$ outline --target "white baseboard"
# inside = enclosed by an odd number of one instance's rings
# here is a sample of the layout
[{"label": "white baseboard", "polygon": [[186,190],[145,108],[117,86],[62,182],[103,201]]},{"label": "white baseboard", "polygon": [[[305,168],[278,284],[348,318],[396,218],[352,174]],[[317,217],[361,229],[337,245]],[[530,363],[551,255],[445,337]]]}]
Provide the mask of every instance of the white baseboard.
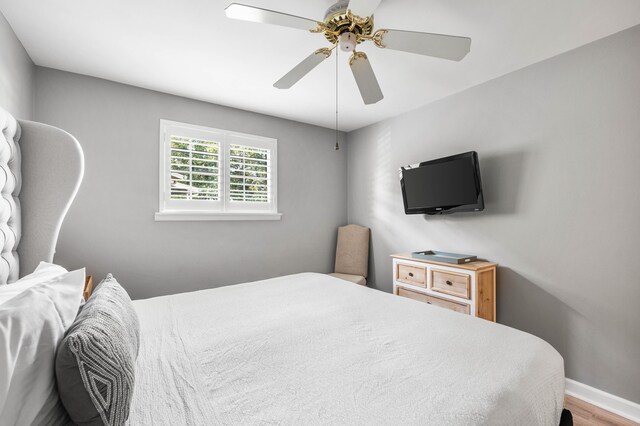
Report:
[{"label": "white baseboard", "polygon": [[627,400],[568,378],[566,380],[565,393],[608,411],[638,423],[640,423],[640,404]]}]

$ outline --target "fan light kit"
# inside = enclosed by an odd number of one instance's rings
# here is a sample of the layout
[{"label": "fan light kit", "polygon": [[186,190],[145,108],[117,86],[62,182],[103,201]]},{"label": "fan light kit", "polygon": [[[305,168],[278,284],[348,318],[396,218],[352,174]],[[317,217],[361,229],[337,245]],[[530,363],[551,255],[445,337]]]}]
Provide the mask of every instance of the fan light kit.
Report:
[{"label": "fan light kit", "polygon": [[360,92],[365,104],[373,104],[383,99],[383,95],[367,55],[363,52],[355,50],[363,42],[370,41],[378,48],[401,51],[456,61],[463,59],[470,50],[471,38],[429,33],[384,29],[374,30],[374,20],[373,13],[382,0],[340,0],[328,9],[322,22],[256,7],[234,3],[230,4],[225,10],[227,17],[242,20],[283,26],[322,34],[333,46],[318,49],[297,65],[273,85],[279,89],[289,89],[307,74],[331,55],[333,50],[339,46],[342,51],[351,53],[349,64]]}]

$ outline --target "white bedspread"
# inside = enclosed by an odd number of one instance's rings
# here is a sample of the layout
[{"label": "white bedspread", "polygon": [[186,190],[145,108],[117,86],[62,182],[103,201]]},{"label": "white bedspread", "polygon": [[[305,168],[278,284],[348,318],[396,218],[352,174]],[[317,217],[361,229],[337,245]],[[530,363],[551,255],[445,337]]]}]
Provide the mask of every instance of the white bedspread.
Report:
[{"label": "white bedspread", "polygon": [[306,273],[239,285],[143,300],[133,302],[141,321],[141,341],[130,425],[252,425],[263,424],[307,425],[326,424],[349,425],[558,425],[563,402],[564,378],[563,359],[549,344],[534,336],[507,327],[349,283],[325,275]]}]

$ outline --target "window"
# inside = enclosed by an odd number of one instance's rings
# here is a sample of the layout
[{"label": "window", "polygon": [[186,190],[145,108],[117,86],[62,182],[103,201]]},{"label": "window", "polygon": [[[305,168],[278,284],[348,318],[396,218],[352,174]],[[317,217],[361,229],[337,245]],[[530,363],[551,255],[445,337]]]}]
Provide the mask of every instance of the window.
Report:
[{"label": "window", "polygon": [[277,211],[277,140],[269,138],[169,121],[160,120],[160,195],[159,210],[155,220],[279,220],[281,215]]}]

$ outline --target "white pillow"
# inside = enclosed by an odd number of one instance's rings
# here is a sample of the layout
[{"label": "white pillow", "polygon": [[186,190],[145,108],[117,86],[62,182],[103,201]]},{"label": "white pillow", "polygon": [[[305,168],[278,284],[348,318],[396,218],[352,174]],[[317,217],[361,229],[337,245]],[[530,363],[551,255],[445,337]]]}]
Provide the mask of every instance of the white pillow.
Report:
[{"label": "white pillow", "polygon": [[45,262],[40,262],[40,263],[33,273],[25,276],[14,283],[0,286],[0,305],[7,301],[34,285],[42,282],[46,280],[68,272],[66,269],[61,266]]},{"label": "white pillow", "polygon": [[51,276],[44,278],[0,305],[0,388],[0,419],[2,424],[57,424],[65,420],[66,414],[60,402],[55,383],[54,363],[57,347],[63,338],[66,330],[73,323],[79,307],[85,279],[85,269]]}]

